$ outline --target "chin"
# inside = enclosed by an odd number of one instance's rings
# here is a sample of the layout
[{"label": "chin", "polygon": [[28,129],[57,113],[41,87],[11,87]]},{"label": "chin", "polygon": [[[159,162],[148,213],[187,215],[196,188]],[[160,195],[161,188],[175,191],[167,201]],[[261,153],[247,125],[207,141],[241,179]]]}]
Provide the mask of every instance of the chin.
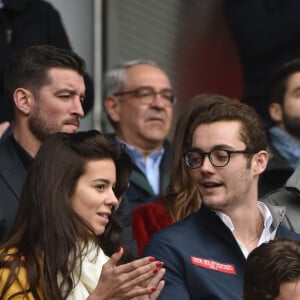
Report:
[{"label": "chin", "polygon": [[104,233],[105,229],[104,227],[103,229],[97,228],[99,229],[94,229],[95,234],[98,236],[100,236]]}]

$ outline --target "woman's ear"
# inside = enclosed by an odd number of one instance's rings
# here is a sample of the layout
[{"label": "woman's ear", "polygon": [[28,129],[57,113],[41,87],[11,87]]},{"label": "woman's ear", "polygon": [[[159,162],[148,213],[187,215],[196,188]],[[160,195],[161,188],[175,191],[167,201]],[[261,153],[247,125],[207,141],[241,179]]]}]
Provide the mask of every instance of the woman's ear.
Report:
[{"label": "woman's ear", "polygon": [[33,97],[32,93],[28,90],[23,88],[17,88],[14,92],[13,97],[16,108],[24,114],[28,115],[29,114],[30,114],[32,104],[34,100]]}]

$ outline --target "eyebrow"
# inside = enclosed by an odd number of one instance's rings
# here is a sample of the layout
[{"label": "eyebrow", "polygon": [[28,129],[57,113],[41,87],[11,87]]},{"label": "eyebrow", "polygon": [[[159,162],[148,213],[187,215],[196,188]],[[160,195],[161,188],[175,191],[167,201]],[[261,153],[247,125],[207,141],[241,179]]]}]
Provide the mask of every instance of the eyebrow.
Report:
[{"label": "eyebrow", "polygon": [[104,183],[110,185],[108,184],[112,184],[113,188],[114,187],[116,186],[116,182],[113,182],[107,179],[103,178],[97,178],[93,180],[92,179],[91,183],[96,183],[94,184],[100,183]]},{"label": "eyebrow", "polygon": [[[62,93],[68,93],[72,95],[74,95],[78,94],[75,89],[65,88],[61,88],[63,89],[60,89],[55,93],[56,95]],[[79,93],[79,95],[85,97],[85,93]]]},{"label": "eyebrow", "polygon": [[[230,149],[235,149],[235,147],[225,144],[218,144],[220,145],[216,145],[212,147],[209,151],[211,151],[221,149],[229,150]],[[204,150],[198,147],[192,147],[191,151],[195,151],[193,150],[200,151],[204,151]]]}]

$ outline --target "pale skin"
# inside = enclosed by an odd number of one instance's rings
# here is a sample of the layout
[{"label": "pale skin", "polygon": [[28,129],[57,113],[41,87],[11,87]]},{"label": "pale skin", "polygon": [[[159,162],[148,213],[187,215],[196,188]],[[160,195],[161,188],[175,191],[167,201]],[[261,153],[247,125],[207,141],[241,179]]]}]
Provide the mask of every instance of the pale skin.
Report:
[{"label": "pale skin", "polygon": [[[128,299],[145,300],[147,299],[156,300],[165,283],[161,279],[165,272],[162,262],[156,261],[153,257],[148,257],[136,260],[127,264],[117,266],[118,261],[122,258],[123,250],[121,247],[118,252],[114,253],[107,263],[103,265],[102,271],[96,288],[87,299],[91,300],[95,299],[100,300]],[[114,162],[110,159],[89,160],[86,165],[84,174],[79,178],[73,195],[71,201],[73,210],[87,222],[94,230],[97,235],[103,234],[108,223],[112,208],[118,206],[118,200],[115,195],[113,190],[116,182],[116,170]]]},{"label": "pale skin", "polygon": [[[256,247],[263,228],[258,228],[258,224],[262,224],[262,217],[257,207],[258,192],[257,188],[259,175],[265,170],[268,159],[268,155],[266,151],[260,151],[252,156],[250,167],[247,166],[247,156],[244,154],[232,154],[228,165],[221,167],[214,167],[206,155],[202,166],[196,169],[191,170],[191,175],[198,183],[202,198],[203,203],[208,207],[222,212],[230,217],[235,228],[233,232],[234,236],[245,245],[252,239],[259,230],[258,238],[253,240],[253,242],[247,245],[248,252],[252,250]],[[208,152],[214,149],[219,148],[233,150],[245,150],[246,146],[240,137],[241,124],[237,121],[219,121],[209,124],[201,124],[195,129],[192,140],[192,149],[198,149],[204,152]]]},{"label": "pale skin", "polygon": [[294,280],[296,281],[285,282],[281,283],[279,289],[279,293],[275,300],[296,300],[300,299],[300,289],[299,280]]},{"label": "pale skin", "polygon": [[[146,157],[150,154],[158,150],[162,147],[163,143],[169,132],[171,124],[173,111],[173,106],[164,104],[160,95],[157,95],[154,101],[150,104],[143,104],[136,98],[132,94],[122,96],[122,100],[112,95],[107,98],[104,104],[107,112],[111,119],[117,124],[115,130],[117,136],[135,148]],[[123,90],[128,91],[145,86],[154,88],[155,91],[158,92],[164,89],[171,89],[171,85],[169,80],[165,73],[160,69],[151,65],[142,64],[131,67],[126,70],[126,84]]]},{"label": "pale skin", "polygon": [[139,259],[127,264],[115,266],[122,255],[123,251],[121,248],[121,251],[114,254],[107,263],[103,265],[101,275],[97,286],[87,299],[90,300],[116,300],[120,299],[151,300],[156,300],[164,286],[165,282],[161,279],[165,272],[164,268],[156,267],[160,262],[154,261],[149,257]]},{"label": "pale skin", "polygon": [[[83,76],[71,69],[57,68],[51,68],[48,72],[49,82],[40,89],[38,95],[38,100],[30,90],[21,87],[16,89],[13,96],[15,107],[15,117],[13,135],[20,145],[33,157],[35,156],[42,143],[44,138],[56,132],[76,132],[80,124],[80,119],[85,115],[82,106],[82,101],[84,100],[85,88]],[[35,133],[31,128],[35,128]]]}]

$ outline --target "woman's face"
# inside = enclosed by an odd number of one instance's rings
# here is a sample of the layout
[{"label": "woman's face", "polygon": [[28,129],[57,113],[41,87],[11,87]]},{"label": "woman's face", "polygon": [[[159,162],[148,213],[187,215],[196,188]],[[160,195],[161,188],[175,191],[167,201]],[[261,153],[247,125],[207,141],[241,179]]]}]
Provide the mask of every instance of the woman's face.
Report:
[{"label": "woman's face", "polygon": [[94,230],[95,234],[99,235],[103,234],[105,227],[109,221],[109,218],[113,207],[117,206],[118,202],[113,190],[116,182],[116,168],[114,162],[110,159],[102,159],[98,160],[92,160],[87,162],[85,172],[79,179],[73,195],[71,199],[72,207],[75,212],[87,222],[89,223]]}]

